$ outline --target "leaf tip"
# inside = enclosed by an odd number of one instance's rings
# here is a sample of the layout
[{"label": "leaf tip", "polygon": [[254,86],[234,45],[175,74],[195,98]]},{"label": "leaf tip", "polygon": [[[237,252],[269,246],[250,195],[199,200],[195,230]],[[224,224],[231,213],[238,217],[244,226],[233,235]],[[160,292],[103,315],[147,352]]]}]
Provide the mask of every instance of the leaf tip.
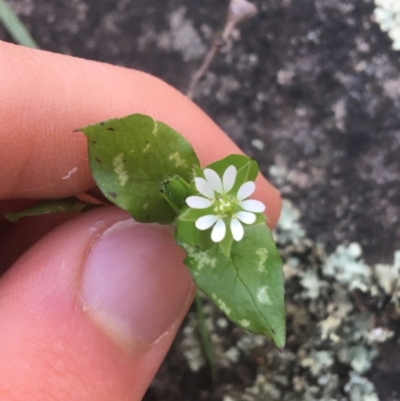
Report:
[{"label": "leaf tip", "polygon": [[276,335],[274,332],[274,336],[271,339],[274,345],[278,348],[279,352],[281,352],[282,353],[285,347],[286,341],[286,339],[284,333],[281,337],[281,335]]},{"label": "leaf tip", "polygon": [[6,221],[14,223],[18,221],[20,218],[19,214],[17,213],[3,213],[5,212],[1,213],[3,217]]}]

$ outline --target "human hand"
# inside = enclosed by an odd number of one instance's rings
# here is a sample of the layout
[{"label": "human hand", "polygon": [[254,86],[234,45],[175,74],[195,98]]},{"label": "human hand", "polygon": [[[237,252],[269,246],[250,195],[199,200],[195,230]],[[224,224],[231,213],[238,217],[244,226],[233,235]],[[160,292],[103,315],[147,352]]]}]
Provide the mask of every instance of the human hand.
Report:
[{"label": "human hand", "polygon": [[[173,242],[171,229],[167,227],[137,224],[124,212],[112,207],[105,207],[82,215],[60,214],[29,218],[15,224],[0,221],[0,272],[6,271],[0,281],[0,395],[1,401],[52,400],[67,401],[140,400],[145,392],[164,357],[190,305],[195,289],[188,272],[182,262],[183,253]],[[44,199],[69,196],[85,192],[94,186],[88,166],[85,136],[72,130],[102,120],[138,112],[147,114],[173,127],[191,142],[203,165],[240,151],[208,117],[184,96],[160,80],[141,72],[20,47],[0,42],[0,210],[11,210],[20,206],[18,199]],[[280,211],[280,198],[276,190],[259,176],[256,197],[265,203],[271,227],[275,225]]]}]

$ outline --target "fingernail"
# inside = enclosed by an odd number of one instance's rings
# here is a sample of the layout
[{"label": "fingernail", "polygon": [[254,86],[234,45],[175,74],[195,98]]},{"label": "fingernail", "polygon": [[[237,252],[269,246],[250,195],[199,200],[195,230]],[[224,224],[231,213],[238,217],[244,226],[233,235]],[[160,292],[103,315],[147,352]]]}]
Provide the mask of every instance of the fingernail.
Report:
[{"label": "fingernail", "polygon": [[81,294],[84,310],[103,331],[122,346],[130,348],[135,347],[139,344],[150,345],[171,328],[181,317],[182,311],[191,300],[192,282],[189,274],[182,261],[185,254],[174,243],[171,230],[166,227],[151,225],[142,225],[131,220],[119,222],[107,229],[92,247],[86,261],[82,275]]}]

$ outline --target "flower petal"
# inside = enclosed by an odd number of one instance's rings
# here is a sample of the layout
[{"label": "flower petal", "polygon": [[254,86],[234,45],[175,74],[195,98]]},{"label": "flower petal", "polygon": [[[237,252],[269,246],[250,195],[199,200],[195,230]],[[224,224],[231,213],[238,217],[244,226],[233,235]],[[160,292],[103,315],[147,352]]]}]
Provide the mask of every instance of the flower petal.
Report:
[{"label": "flower petal", "polygon": [[196,228],[197,228],[200,230],[206,230],[210,228],[218,219],[217,216],[213,215],[206,215],[197,219],[195,223]]},{"label": "flower petal", "polygon": [[244,229],[242,225],[238,219],[233,218],[230,223],[230,227],[232,234],[233,237],[235,241],[239,241],[243,238],[244,234]]},{"label": "flower petal", "polygon": [[240,201],[241,201],[247,198],[252,195],[255,190],[255,184],[253,181],[249,181],[245,183],[239,188],[237,195],[237,199]]},{"label": "flower petal", "polygon": [[196,177],[195,180],[195,184],[196,188],[200,194],[210,199],[214,199],[215,195],[213,190],[209,183],[203,178],[199,177]]},{"label": "flower petal", "polygon": [[256,215],[252,213],[244,211],[241,211],[237,213],[236,216],[239,220],[246,224],[253,224],[256,220]]},{"label": "flower petal", "polygon": [[224,238],[226,233],[226,226],[223,220],[219,218],[212,230],[211,234],[211,238],[213,242],[217,243],[221,242]]},{"label": "flower petal", "polygon": [[247,211],[256,213],[260,213],[264,212],[265,208],[265,205],[261,202],[257,200],[245,200],[239,203],[239,204],[243,209]]},{"label": "flower petal", "polygon": [[209,199],[204,198],[199,196],[189,196],[186,200],[186,204],[190,207],[194,209],[204,209],[210,207],[213,203],[213,201]]},{"label": "flower petal", "polygon": [[236,166],[230,165],[225,171],[223,175],[222,181],[223,183],[223,189],[225,193],[229,192],[232,188],[234,185],[236,179],[237,171],[235,167]]},{"label": "flower petal", "polygon": [[204,169],[204,174],[205,178],[214,191],[215,191],[222,194],[223,190],[221,179],[217,173],[214,170],[210,169]]}]

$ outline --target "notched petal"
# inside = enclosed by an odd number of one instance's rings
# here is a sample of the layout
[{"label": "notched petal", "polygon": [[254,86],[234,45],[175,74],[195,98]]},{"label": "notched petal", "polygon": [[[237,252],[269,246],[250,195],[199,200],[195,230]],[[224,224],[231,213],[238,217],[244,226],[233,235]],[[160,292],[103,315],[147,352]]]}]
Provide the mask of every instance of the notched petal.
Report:
[{"label": "notched petal", "polygon": [[218,219],[217,216],[213,215],[206,215],[197,219],[195,223],[196,228],[203,231],[204,230],[206,230],[213,226]]},{"label": "notched petal", "polygon": [[239,241],[243,238],[244,234],[244,229],[242,225],[238,219],[233,218],[231,221],[230,226],[231,232],[233,237],[235,241]]},{"label": "notched petal", "polygon": [[255,184],[253,181],[249,181],[245,183],[239,188],[237,195],[237,199],[240,201],[242,201],[250,196],[254,193],[255,189]]},{"label": "notched petal", "polygon": [[204,169],[204,174],[205,178],[214,191],[221,193],[223,192],[222,182],[220,177],[219,176],[214,170],[210,169]]},{"label": "notched petal", "polygon": [[248,212],[244,211],[241,211],[237,213],[236,216],[239,220],[246,224],[253,224],[256,220],[256,215],[253,213]]},{"label": "notched petal", "polygon": [[212,230],[211,237],[212,241],[216,243],[217,243],[221,242],[224,238],[226,233],[226,226],[223,220],[219,218]]},{"label": "notched petal", "polygon": [[211,186],[205,179],[200,177],[196,177],[195,180],[195,186],[199,193],[207,198],[214,199],[215,195],[214,196],[214,192]]},{"label": "notched petal", "polygon": [[204,198],[199,196],[189,196],[186,200],[186,204],[190,207],[194,209],[204,209],[210,207],[213,203],[213,201],[209,199]]},{"label": "notched petal", "polygon": [[261,201],[255,200],[244,200],[239,203],[240,207],[246,211],[251,212],[257,213],[261,213],[265,211],[265,206]]},{"label": "notched petal", "polygon": [[231,165],[224,171],[222,182],[223,180],[223,188],[225,193],[229,192],[232,188],[234,185],[236,179],[237,173],[235,166]]}]

